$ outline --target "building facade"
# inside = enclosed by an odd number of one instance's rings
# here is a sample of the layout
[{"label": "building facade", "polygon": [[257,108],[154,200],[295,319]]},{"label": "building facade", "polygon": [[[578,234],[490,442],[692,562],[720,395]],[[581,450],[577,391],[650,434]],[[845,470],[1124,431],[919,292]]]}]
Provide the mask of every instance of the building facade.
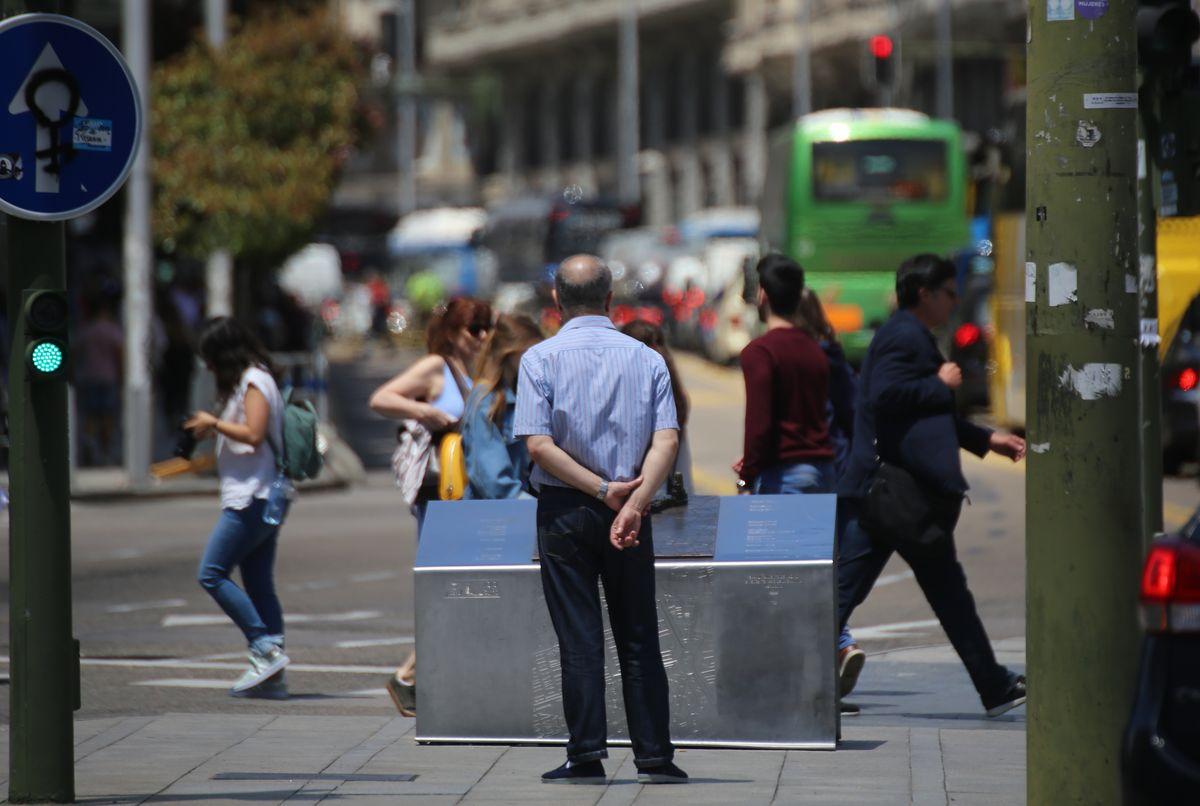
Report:
[{"label": "building facade", "polygon": [[[441,0],[419,3],[418,66],[423,107],[418,175],[420,204],[499,201],[505,198],[559,193],[569,188],[588,196],[615,198],[628,191],[621,183],[622,160],[637,174],[636,195],[648,225],[667,224],[706,207],[755,204],[765,171],[768,131],[794,118],[797,51],[807,46],[811,68],[811,107],[896,105],[934,113],[937,107],[939,42],[936,21],[941,4],[948,3],[952,22],[953,114],[968,131],[999,130],[1022,115],[1025,5],[1016,0],[738,0]],[[388,49],[387,20],[399,0],[340,0],[357,31],[369,31],[373,15],[379,20],[381,48]],[[868,61],[866,41],[884,33],[896,42],[895,78],[886,88],[875,85]],[[620,36],[623,17],[636,11],[636,49]],[[621,82],[622,65],[636,64],[636,82]],[[381,174],[374,180],[383,192],[390,180]]]}]

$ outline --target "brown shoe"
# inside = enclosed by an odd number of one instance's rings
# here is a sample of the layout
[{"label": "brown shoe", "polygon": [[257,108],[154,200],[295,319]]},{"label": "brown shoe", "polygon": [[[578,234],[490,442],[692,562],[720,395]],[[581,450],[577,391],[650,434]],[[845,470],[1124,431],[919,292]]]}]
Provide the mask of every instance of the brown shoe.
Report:
[{"label": "brown shoe", "polygon": [[401,680],[398,675],[393,675],[387,680],[386,688],[398,712],[403,716],[413,718],[416,714],[416,704],[415,681],[411,683],[406,683]]},{"label": "brown shoe", "polygon": [[850,694],[856,685],[867,655],[854,643],[838,651],[838,670],[839,696],[843,698]]}]

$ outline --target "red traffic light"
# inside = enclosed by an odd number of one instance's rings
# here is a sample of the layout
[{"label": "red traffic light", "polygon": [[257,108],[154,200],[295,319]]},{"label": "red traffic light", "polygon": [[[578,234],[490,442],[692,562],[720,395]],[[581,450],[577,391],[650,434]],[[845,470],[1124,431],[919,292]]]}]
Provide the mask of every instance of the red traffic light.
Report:
[{"label": "red traffic light", "polygon": [[870,38],[869,44],[872,55],[877,59],[886,59],[892,56],[894,46],[891,37],[884,35],[875,35]]}]

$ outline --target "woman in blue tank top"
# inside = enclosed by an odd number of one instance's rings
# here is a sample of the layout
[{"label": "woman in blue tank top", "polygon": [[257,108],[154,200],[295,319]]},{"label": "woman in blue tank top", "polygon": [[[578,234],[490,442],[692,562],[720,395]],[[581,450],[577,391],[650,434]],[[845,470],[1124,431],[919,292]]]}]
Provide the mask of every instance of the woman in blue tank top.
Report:
[{"label": "woman in blue tank top", "polygon": [[[469,298],[456,298],[449,301],[443,310],[431,320],[426,335],[428,354],[377,389],[370,398],[369,407],[376,413],[397,421],[416,420],[436,436],[453,429],[462,417],[471,383],[472,367],[492,326],[492,309],[487,303]],[[415,652],[388,681],[387,688],[399,712],[406,716],[415,716]],[[427,501],[436,496],[436,488],[422,490],[412,508],[418,523],[418,539]]]}]

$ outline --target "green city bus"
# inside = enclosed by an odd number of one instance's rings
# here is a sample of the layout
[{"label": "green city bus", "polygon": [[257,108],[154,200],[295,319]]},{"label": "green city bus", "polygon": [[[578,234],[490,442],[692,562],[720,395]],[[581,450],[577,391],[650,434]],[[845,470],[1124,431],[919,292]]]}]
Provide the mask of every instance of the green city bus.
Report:
[{"label": "green city bus", "polygon": [[873,333],[894,309],[894,271],[904,258],[923,251],[953,256],[968,246],[967,187],[966,164],[960,129],[952,122],[932,120],[920,112],[898,109],[839,109],[811,113],[772,137],[761,208],[763,249],[784,252],[804,266],[807,283],[818,292],[852,362],[861,360]]}]

